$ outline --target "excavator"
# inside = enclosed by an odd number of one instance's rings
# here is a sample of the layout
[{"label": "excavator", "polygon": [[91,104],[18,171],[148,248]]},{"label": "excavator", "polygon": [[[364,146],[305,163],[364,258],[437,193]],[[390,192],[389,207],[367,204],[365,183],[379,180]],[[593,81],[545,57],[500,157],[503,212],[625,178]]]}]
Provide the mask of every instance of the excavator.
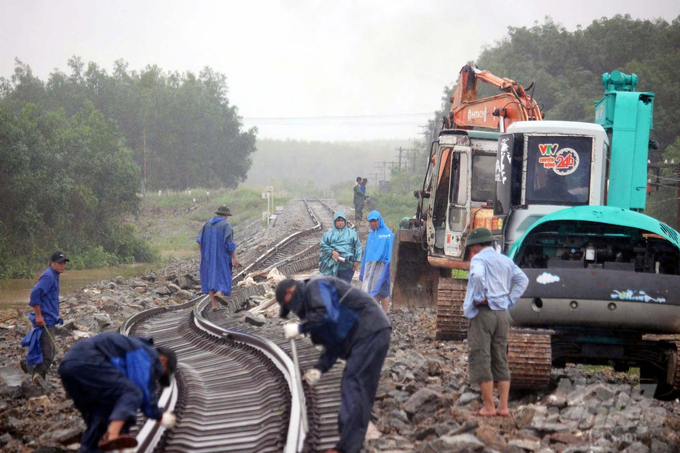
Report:
[{"label": "excavator", "polygon": [[[507,126],[518,121],[542,120],[542,112],[534,100],[521,85],[510,79],[497,77],[488,71],[480,70],[473,65],[467,64],[461,69],[456,88],[450,100],[452,104],[448,117],[443,118],[443,130],[460,129],[464,130],[481,129],[504,132]],[[499,89],[502,93],[494,96],[478,99],[478,86],[479,80]],[[535,85],[531,84],[528,88],[529,91]]]},{"label": "excavator", "polygon": [[[549,385],[551,369],[573,363],[612,365],[617,371],[639,366],[641,381],[654,384],[657,398],[674,398],[680,394],[680,345],[659,335],[680,334],[680,235],[674,229],[644,214],[647,179],[646,167],[655,94],[635,91],[638,77],[614,71],[601,77],[606,96],[596,103],[596,123],[543,121],[532,97],[515,87],[509,90],[527,119],[516,121],[495,103],[492,111],[499,119],[485,126],[473,125],[459,112],[492,108],[482,99],[476,100],[459,83],[478,71],[464,67],[456,92],[460,91],[438,137],[431,147],[431,156],[422,190],[416,191],[419,206],[407,229],[398,230],[396,241],[393,298],[395,307],[436,307],[438,340],[465,339],[467,322],[462,313],[466,282],[464,272],[470,265],[465,243],[470,230],[482,226],[490,229],[497,239],[497,250],[510,256],[528,275],[530,284],[520,302],[509,311],[513,328],[509,338],[509,359],[514,388],[539,388]],[[502,84],[506,90],[515,82]]]},{"label": "excavator", "polygon": [[[519,121],[542,121],[542,113],[537,103],[518,82],[505,78],[500,78],[469,63],[460,70],[458,82],[451,99],[451,107],[448,115],[442,119],[442,128],[436,141],[432,143],[429,162],[422,190],[414,192],[418,202],[416,216],[409,221],[409,229],[398,229],[393,256],[397,257],[397,265],[393,267],[393,302],[396,307],[424,307],[437,308],[437,339],[461,339],[465,337],[467,323],[462,317],[462,301],[465,291],[466,279],[452,278],[452,270],[463,271],[469,269],[469,257],[465,256],[464,237],[470,229],[482,226],[498,231],[504,226],[494,219],[492,203],[495,189],[494,175],[499,134],[505,132],[506,128]],[[478,99],[478,85],[480,81],[498,88],[501,94]]]}]

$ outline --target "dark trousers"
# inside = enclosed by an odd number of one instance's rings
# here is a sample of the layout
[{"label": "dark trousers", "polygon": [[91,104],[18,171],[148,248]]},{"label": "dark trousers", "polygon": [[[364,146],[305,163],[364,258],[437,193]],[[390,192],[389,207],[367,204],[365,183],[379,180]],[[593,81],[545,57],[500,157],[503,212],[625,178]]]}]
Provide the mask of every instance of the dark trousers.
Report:
[{"label": "dark trousers", "polygon": [[[89,362],[74,360],[68,360],[62,362],[59,368],[59,373],[66,392],[73,399],[75,407],[80,411],[87,426],[81,440],[80,453],[100,452],[98,444],[102,437],[107,431],[111,416],[115,413],[120,414],[121,407],[140,407],[142,400],[141,391],[124,375],[110,363],[102,362]],[[137,421],[134,412],[129,412],[124,418],[127,422],[122,432],[128,432],[130,427]],[[113,415],[118,419],[119,415]]]},{"label": "dark trousers", "polygon": [[353,347],[344,369],[341,387],[341,404],[338,419],[339,434],[340,438],[335,448],[344,453],[358,453],[362,448],[380,378],[381,371],[390,343],[390,329],[383,329],[360,341]]},{"label": "dark trousers", "polygon": [[363,202],[359,203],[360,204],[355,203],[355,220],[363,220]]},{"label": "dark trousers", "polygon": [[[56,346],[52,340],[55,336],[56,332],[56,326],[52,326],[50,327],[45,327],[45,331],[41,334],[40,341],[43,357],[43,362],[34,366],[31,371],[29,367],[29,373],[34,374],[40,374],[44,379],[55,358],[56,352]],[[46,332],[49,331],[49,334]]]},{"label": "dark trousers", "polygon": [[352,280],[353,277],[355,272],[354,272],[353,268],[351,269],[338,270],[337,274],[337,278],[351,284]]}]

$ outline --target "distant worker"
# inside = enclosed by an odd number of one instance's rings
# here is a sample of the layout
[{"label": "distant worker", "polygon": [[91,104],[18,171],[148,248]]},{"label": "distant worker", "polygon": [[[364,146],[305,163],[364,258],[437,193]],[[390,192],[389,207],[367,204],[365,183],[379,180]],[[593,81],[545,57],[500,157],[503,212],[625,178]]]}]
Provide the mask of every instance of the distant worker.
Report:
[{"label": "distant worker", "polygon": [[318,383],[322,375],[333,366],[338,357],[346,361],[341,384],[341,403],[338,418],[339,439],[335,447],[328,452],[358,453],[362,448],[380,378],[381,370],[389,347],[391,326],[385,314],[370,295],[338,279],[327,277],[316,277],[305,281],[285,280],[277,285],[276,297],[280,307],[280,316],[285,319],[292,310],[303,322],[286,324],[284,330],[286,338],[294,338],[302,334],[310,334],[312,342],[325,348],[316,364],[304,374],[304,379],[312,388]]},{"label": "distant worker", "polygon": [[215,296],[231,295],[232,283],[232,270],[239,266],[236,251],[237,246],[234,242],[233,230],[227,218],[232,215],[229,208],[225,206],[220,206],[213,217],[204,224],[197,238],[201,257],[200,268],[200,276],[202,293],[210,295],[213,312],[219,308]]},{"label": "distant worker", "polygon": [[362,188],[362,178],[357,176],[355,185],[353,191],[353,199],[355,210],[355,221],[363,220],[363,208],[366,197],[363,189]]},{"label": "distant worker", "polygon": [[363,194],[366,195],[366,186],[368,182],[368,180],[367,178],[363,178],[361,183],[362,189]]},{"label": "distant worker", "polygon": [[361,264],[362,256],[362,245],[357,233],[352,229],[347,226],[346,217],[343,211],[337,211],[334,216],[334,228],[328,231],[324,234],[320,243],[320,248],[321,252],[319,260],[319,269],[322,275],[337,277],[351,284],[354,274]]},{"label": "distant worker", "polygon": [[31,292],[29,305],[34,309],[28,316],[33,329],[22,339],[21,345],[29,348],[26,361],[21,361],[21,367],[25,373],[32,374],[35,380],[39,376],[45,378],[48,371],[55,358],[56,352],[56,345],[54,341],[57,324],[63,324],[63,320],[59,316],[60,307],[59,296],[59,276],[64,272],[69,261],[62,252],[56,252],[50,257],[49,266],[42,274]]},{"label": "distant worker", "polygon": [[379,302],[386,313],[389,309],[390,295],[390,265],[392,248],[394,236],[390,229],[386,226],[378,211],[372,211],[367,218],[369,224],[370,230],[367,237],[366,246],[362,261],[360,277],[359,278],[362,282],[362,290],[368,293],[372,296]]},{"label": "distant worker", "polygon": [[137,410],[141,409],[147,417],[158,421],[167,427],[173,427],[176,417],[170,412],[164,413],[158,406],[156,396],[156,380],[164,387],[170,385],[170,378],[177,368],[177,357],[171,349],[164,347],[153,347],[153,339],[129,337],[113,333],[105,333],[75,343],[65,355],[59,368],[59,373],[66,392],[82,415],[87,427],[82,436],[80,453],[117,450],[137,447],[136,437],[124,434],[136,423]]},{"label": "distant worker", "polygon": [[[495,250],[493,246],[496,239],[487,228],[475,228],[468,236],[467,244],[473,257],[470,262],[469,276],[464,305],[464,317],[471,319],[468,331],[469,362],[468,366],[469,378],[471,383],[480,385],[484,405],[475,415],[489,417],[498,415],[505,417],[509,416],[508,403],[510,384],[510,375],[507,355],[509,326],[507,310],[516,304],[528,286],[528,278],[523,272],[511,259]],[[496,410],[493,399],[493,381],[497,382],[499,394],[499,404]]]}]

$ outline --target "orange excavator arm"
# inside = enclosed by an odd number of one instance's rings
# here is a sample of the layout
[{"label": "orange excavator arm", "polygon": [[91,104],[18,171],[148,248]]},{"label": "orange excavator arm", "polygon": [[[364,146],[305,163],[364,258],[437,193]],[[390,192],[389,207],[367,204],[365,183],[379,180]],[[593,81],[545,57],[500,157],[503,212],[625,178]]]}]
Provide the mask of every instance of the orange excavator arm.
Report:
[{"label": "orange excavator arm", "polygon": [[[525,90],[521,85],[510,79],[497,77],[488,71],[481,71],[473,65],[466,65],[461,69],[458,84],[451,98],[452,105],[448,117],[444,119],[444,128],[452,128],[465,129],[480,128],[496,130],[504,132],[511,123],[518,121],[541,120],[542,114],[536,102]],[[478,84],[480,80],[496,87],[504,93],[478,100]]]}]

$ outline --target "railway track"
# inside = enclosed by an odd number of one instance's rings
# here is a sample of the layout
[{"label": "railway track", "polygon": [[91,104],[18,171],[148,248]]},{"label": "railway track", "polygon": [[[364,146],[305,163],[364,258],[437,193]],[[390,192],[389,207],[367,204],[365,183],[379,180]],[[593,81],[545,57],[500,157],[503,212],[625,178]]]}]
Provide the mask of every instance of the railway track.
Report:
[{"label": "railway track", "polygon": [[[145,311],[127,320],[121,328],[121,333],[138,336],[152,336],[157,344],[172,348],[178,355],[179,367],[171,386],[163,390],[158,403],[166,410],[173,410],[179,418],[175,429],[166,430],[152,420],[140,419],[137,437],[139,443],[138,452],[165,451],[169,452],[258,451],[313,451],[332,447],[337,440],[337,412],[340,402],[340,383],[342,368],[337,366],[325,376],[315,389],[301,388],[295,376],[300,370],[295,368],[290,356],[290,344],[284,339],[279,325],[272,326],[272,331],[267,333],[234,320],[232,315],[248,297],[263,292],[262,287],[234,287],[227,305],[232,309],[213,312],[207,308],[210,304],[208,296],[201,296],[182,305]],[[303,201],[315,226],[285,238],[252,262],[234,277],[235,283],[252,273],[276,267],[287,276],[317,266],[319,239],[324,230],[332,225],[333,210],[320,200]],[[310,342],[300,342],[298,353],[301,369],[306,370],[315,362],[319,353]]]}]

